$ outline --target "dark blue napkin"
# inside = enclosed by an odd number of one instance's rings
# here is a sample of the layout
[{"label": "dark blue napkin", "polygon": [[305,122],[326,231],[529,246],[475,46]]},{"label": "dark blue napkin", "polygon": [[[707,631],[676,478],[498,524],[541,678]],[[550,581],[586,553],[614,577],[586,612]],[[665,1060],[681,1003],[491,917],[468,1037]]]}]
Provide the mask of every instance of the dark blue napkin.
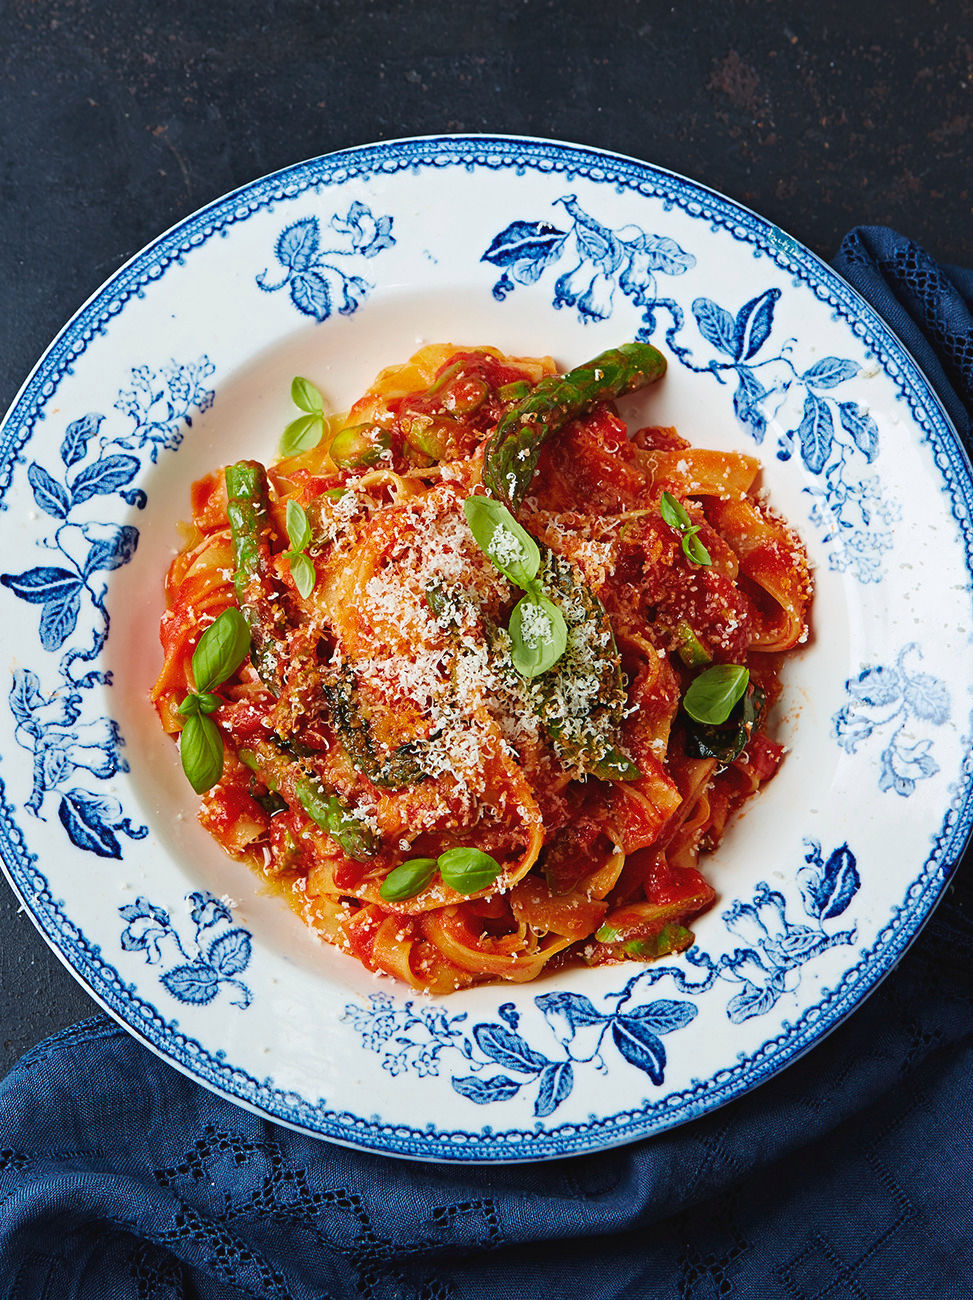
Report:
[{"label": "dark blue napkin", "polygon": [[[739,1101],[668,1134],[612,1152],[535,1165],[479,1168],[417,1164],[362,1154],[298,1135],[216,1098],[157,1059],[104,1016],[51,1038],[22,1059],[0,1087],[0,1296],[28,1300],[317,1300],[352,1297],[381,1300],[712,1300],[721,1297],[792,1300],[887,1300],[973,1297],[973,1205],[970,1122],[973,1111],[973,884],[962,867],[948,897],[897,969],[855,1015],[797,1064]],[[932,380],[954,422],[968,441],[973,413],[973,273],[938,265],[912,243],[888,230],[864,228],[846,237],[835,264],[892,325]]]}]

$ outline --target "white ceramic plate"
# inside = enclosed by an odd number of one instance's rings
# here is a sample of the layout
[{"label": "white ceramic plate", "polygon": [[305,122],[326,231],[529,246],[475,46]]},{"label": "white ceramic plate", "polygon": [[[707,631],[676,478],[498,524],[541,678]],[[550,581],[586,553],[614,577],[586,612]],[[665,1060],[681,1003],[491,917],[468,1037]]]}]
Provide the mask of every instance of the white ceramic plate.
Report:
[{"label": "white ceramic plate", "polygon": [[[316,1135],[394,1155],[465,1162],[538,1159],[618,1145],[685,1121],[745,1092],[796,1059],[856,1006],[896,962],[939,898],[970,828],[971,484],[967,461],[921,374],[875,314],[827,267],[775,227],[706,188],[634,160],[536,140],[441,137],[375,145],[310,161],[247,186],[176,226],[115,275],[61,332],[12,406],[0,446],[3,638],[10,689],[0,711],[0,841],[7,874],[46,938],[103,1006],[172,1064],[233,1100]],[[320,943],[244,868],[226,859],[194,820],[194,799],[147,698],[157,667],[162,584],[194,478],[241,455],[273,460],[295,373],[311,377],[335,410],[347,406],[381,368],[435,339],[554,356],[567,367],[633,336],[651,337],[671,358],[666,380],[626,408],[633,417],[674,424],[695,443],[759,453],[772,502],[801,530],[817,568],[813,640],[787,670],[777,733],[792,748],[778,776],[737,822],[705,868],[721,899],[698,923],[696,948],[655,965],[564,971],[530,986],[486,987],[441,998],[418,997]]]}]

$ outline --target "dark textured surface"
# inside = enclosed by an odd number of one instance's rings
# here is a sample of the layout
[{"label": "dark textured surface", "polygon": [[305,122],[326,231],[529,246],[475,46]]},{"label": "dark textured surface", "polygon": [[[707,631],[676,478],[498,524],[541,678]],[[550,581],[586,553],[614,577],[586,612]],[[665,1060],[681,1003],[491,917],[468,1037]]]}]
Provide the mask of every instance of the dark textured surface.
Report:
[{"label": "dark textured surface", "polygon": [[[970,144],[973,61],[973,3],[910,0],[878,5],[826,0],[806,9],[770,0],[678,5],[531,0],[480,5],[414,0],[392,6],[370,3],[146,3],[142,0],[10,1],[0,7],[0,126],[3,204],[0,213],[0,406],[6,406],[55,332],[101,282],[151,238],[207,201],[261,174],[316,154],[372,140],[450,130],[549,135],[635,155],[701,180],[760,211],[826,258],[832,256],[845,229],[858,223],[893,225],[948,263],[973,264],[973,173]],[[0,889],[0,1071],[36,1040],[91,1010],[91,1004],[44,946],[7,888]]]}]

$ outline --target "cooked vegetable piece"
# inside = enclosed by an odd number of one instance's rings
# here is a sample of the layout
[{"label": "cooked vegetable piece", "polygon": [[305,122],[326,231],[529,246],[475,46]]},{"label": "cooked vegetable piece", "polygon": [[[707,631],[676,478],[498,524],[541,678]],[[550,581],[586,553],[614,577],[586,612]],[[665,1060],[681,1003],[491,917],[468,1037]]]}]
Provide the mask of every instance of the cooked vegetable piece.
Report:
[{"label": "cooked vegetable piece", "polygon": [[544,379],[500,420],[486,447],[482,479],[490,492],[515,512],[526,496],[534,475],[542,446],[568,423],[599,403],[639,389],[660,379],[666,370],[665,357],[649,344],[633,342],[605,352],[592,361],[565,374]]},{"label": "cooked vegetable piece", "polygon": [[262,465],[254,461],[243,461],[226,467],[227,509],[236,564],[233,582],[239,606],[250,630],[252,660],[261,679],[275,694],[279,694],[281,681],[280,646],[285,638],[284,615],[272,572],[268,488],[266,473]]},{"label": "cooked vegetable piece", "polygon": [[369,828],[343,805],[335,793],[326,791],[320,782],[315,778],[304,776],[297,779],[294,784],[294,792],[311,819],[334,840],[350,858],[361,861],[370,858],[376,851],[374,836]]},{"label": "cooked vegetable piece", "polygon": [[400,746],[383,759],[377,755],[369,721],[363,711],[356,695],[354,673],[346,668],[340,675],[329,677],[322,675],[320,688],[330,711],[330,719],[353,766],[380,787],[394,789],[415,784],[424,778],[425,773],[418,758],[419,742],[409,742]]},{"label": "cooked vegetable piece", "polygon": [[286,797],[296,799],[311,819],[334,840],[350,858],[363,862],[374,856],[377,848],[373,831],[346,806],[335,792],[326,788],[318,776],[310,774],[297,762],[285,755],[269,742],[257,741],[251,748],[241,751],[239,757],[259,778],[272,794],[283,792]]},{"label": "cooked vegetable piece", "polygon": [[693,944],[694,938],[693,932],[685,926],[674,924],[667,924],[657,934],[649,938],[630,940],[623,945],[624,954],[637,959],[652,959],[683,951]]},{"label": "cooked vegetable piece", "polygon": [[377,424],[367,423],[346,427],[337,434],[330,444],[329,454],[336,465],[344,469],[360,468],[376,464],[391,444],[391,438],[389,432]]},{"label": "cooked vegetable piece", "polygon": [[711,656],[702,644],[692,627],[686,620],[680,620],[675,629],[675,635],[677,643],[677,652],[681,660],[689,667],[697,667],[711,663]]}]

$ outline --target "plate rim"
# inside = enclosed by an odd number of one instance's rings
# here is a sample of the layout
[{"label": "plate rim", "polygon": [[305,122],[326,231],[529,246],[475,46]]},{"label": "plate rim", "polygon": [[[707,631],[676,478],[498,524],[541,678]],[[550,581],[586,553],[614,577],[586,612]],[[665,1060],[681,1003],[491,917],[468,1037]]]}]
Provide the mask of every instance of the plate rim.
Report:
[{"label": "plate rim", "polygon": [[[61,911],[26,844],[0,779],[0,858],[6,877],[41,935],[70,973],[127,1031],[184,1074],[233,1103],[300,1132],[351,1147],[409,1159],[469,1163],[509,1163],[554,1158],[620,1146],[672,1128],[728,1103],[778,1074],[845,1021],[893,969],[935,911],[973,829],[973,754],[967,752],[931,850],[903,900],[856,963],[775,1041],[766,1041],[757,1056],[663,1099],[677,1113],[660,1122],[647,1123],[656,1105],[532,1132],[522,1129],[441,1130],[368,1120],[263,1084],[186,1034],[142,998]],[[408,168],[465,166],[572,173],[652,197],[667,200],[761,250],[841,315],[863,343],[880,356],[884,372],[907,402],[923,440],[950,456],[947,483],[973,506],[973,468],[966,450],[934,388],[900,338],[865,298],[823,259],[743,204],[700,182],[632,156],[542,137],[469,133],[414,136],[350,147],[298,162],[236,187],[173,224],[129,258],[87,298],[51,341],[13,399],[0,428],[0,502],[4,502],[22,453],[61,379],[132,296],[221,231],[259,210],[312,188],[343,183],[341,160],[356,160],[354,174],[364,181]],[[29,896],[10,866],[20,858],[43,886]],[[963,538],[968,572],[973,573],[973,524],[953,512]],[[703,200],[724,212],[692,212],[692,202]],[[51,918],[58,918],[74,938],[52,934]],[[541,167],[544,154],[556,156],[564,165]],[[920,890],[901,925],[909,896],[921,884]],[[656,182],[648,190],[635,181],[639,174]],[[181,1050],[193,1048],[191,1064],[179,1058]],[[617,174],[597,175],[599,161]],[[232,1089],[232,1082],[251,1091],[249,1098]],[[250,200],[244,213],[234,207],[245,196]],[[754,1065],[774,1050],[753,1078]],[[484,155],[493,148],[499,156],[494,164]],[[83,969],[76,963],[80,948],[85,950]],[[144,1032],[137,1022],[136,1009],[147,1023]],[[518,1154],[513,1148],[528,1143],[531,1150]],[[385,158],[393,167],[368,166]],[[871,969],[876,954],[882,958],[879,970]],[[96,973],[115,977],[96,984]],[[302,1116],[283,1113],[296,1105]],[[724,1075],[716,1100],[713,1086]],[[206,220],[223,216],[205,231]],[[823,1011],[826,1024],[814,1026]]]}]

